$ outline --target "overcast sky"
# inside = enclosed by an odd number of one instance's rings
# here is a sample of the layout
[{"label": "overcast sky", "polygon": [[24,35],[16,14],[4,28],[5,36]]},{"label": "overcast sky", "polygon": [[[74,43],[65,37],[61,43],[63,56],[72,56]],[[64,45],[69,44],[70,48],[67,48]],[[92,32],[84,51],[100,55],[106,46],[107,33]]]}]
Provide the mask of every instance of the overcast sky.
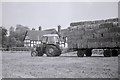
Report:
[{"label": "overcast sky", "polygon": [[43,29],[57,28],[58,25],[61,25],[63,29],[64,28],[70,27],[69,26],[71,22],[94,20],[99,19],[104,19],[118,17],[118,3],[116,2],[73,2],[75,3],[71,2],[37,2],[3,2],[2,5],[2,25],[8,29],[11,26],[15,27],[17,23],[25,26],[29,26],[29,28],[34,28],[38,29],[39,26],[42,26],[42,30]]}]

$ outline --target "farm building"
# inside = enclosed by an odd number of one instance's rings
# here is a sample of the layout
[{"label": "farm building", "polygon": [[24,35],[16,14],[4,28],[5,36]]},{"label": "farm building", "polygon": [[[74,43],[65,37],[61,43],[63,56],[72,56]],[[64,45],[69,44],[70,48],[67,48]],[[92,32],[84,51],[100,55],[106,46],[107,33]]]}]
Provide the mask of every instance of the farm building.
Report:
[{"label": "farm building", "polygon": [[24,39],[24,46],[27,47],[33,47],[33,45],[40,44],[41,44],[42,38],[43,35],[48,34],[56,34],[60,36],[61,36],[61,38],[63,46],[67,46],[67,33],[68,29],[61,29],[61,26],[58,26],[58,31],[54,29],[41,30],[41,27],[39,27],[39,30],[31,30],[27,31]]},{"label": "farm building", "polygon": [[41,30],[43,31],[39,30],[31,30],[27,31],[24,39],[24,46],[27,47],[33,47],[33,45],[38,44],[40,44],[42,40],[42,36],[45,34],[56,34],[58,32],[54,29],[49,29],[47,30]]}]

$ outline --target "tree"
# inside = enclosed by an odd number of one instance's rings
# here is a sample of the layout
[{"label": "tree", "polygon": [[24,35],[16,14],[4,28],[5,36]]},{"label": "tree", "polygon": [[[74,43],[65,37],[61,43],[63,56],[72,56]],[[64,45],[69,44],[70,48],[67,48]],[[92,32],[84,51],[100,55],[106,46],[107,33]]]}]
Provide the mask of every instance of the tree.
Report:
[{"label": "tree", "polygon": [[12,36],[13,36],[15,32],[14,31],[14,27],[11,26],[9,30],[9,35]]},{"label": "tree", "polygon": [[0,49],[2,46],[2,27],[0,27]]},{"label": "tree", "polygon": [[26,32],[26,31],[31,30],[26,26],[25,26],[18,24],[17,26],[16,24],[15,37],[17,42],[16,45],[18,47],[23,47],[24,45],[24,39]]},{"label": "tree", "polygon": [[11,26],[9,30],[10,31],[9,35],[10,34],[8,38],[8,41],[9,45],[8,43],[9,47],[23,47],[24,45],[24,39],[26,32],[26,31],[30,30],[27,26],[23,26],[19,24],[17,25],[16,26],[16,30],[15,28]]},{"label": "tree", "polygon": [[16,41],[17,42],[15,37],[11,36],[9,36],[9,38],[8,43],[10,44],[8,44],[10,48],[11,47],[16,47],[16,43],[17,45]]},{"label": "tree", "polygon": [[2,42],[2,47],[5,48],[3,47],[7,47],[8,43],[7,42],[7,35],[6,37],[7,33],[7,29],[6,29],[2,27],[0,27],[1,31],[0,29],[2,36],[1,34],[2,38],[1,36],[2,40],[1,38],[0,42]]}]

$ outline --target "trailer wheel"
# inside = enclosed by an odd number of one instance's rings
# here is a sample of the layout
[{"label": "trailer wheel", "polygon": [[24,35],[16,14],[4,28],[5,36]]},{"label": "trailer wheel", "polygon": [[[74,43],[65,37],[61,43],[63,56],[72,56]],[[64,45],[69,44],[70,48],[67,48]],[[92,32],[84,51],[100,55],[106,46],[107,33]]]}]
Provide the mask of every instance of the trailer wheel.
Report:
[{"label": "trailer wheel", "polygon": [[85,50],[78,50],[77,52],[77,56],[80,57],[84,57]]},{"label": "trailer wheel", "polygon": [[92,55],[92,49],[86,49],[85,51],[85,55],[88,57]]},{"label": "trailer wheel", "polygon": [[33,57],[38,56],[38,52],[36,51],[31,51],[31,56]]},{"label": "trailer wheel", "polygon": [[60,56],[61,54],[61,53],[57,47],[52,45],[47,45],[46,49],[45,50],[46,55],[49,57]]},{"label": "trailer wheel", "polygon": [[111,51],[109,50],[111,49],[106,49],[106,51],[105,49],[103,53],[104,57],[111,57],[112,55]]},{"label": "trailer wheel", "polygon": [[115,50],[110,51],[112,52],[112,56],[118,56],[118,51],[114,49]]},{"label": "trailer wheel", "polygon": [[118,50],[118,55],[120,55],[120,50]]}]

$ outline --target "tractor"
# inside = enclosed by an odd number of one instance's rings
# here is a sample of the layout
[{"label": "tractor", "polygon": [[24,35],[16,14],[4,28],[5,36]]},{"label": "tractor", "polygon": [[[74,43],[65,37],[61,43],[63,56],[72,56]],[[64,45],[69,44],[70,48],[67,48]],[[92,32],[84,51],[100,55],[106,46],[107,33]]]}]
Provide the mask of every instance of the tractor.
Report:
[{"label": "tractor", "polygon": [[42,36],[43,38],[42,39],[42,43],[34,46],[31,52],[31,56],[33,57],[38,56],[43,56],[45,54],[49,57],[60,56],[62,51],[61,40],[59,35],[55,34],[46,34]]}]

